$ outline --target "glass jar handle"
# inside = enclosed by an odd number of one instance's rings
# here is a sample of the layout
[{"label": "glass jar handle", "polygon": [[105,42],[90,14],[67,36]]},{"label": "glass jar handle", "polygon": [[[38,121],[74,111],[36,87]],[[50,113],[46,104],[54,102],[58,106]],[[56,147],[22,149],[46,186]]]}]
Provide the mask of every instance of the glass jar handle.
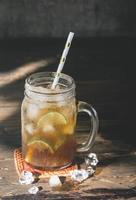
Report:
[{"label": "glass jar handle", "polygon": [[81,112],[85,112],[90,116],[91,126],[90,132],[88,137],[87,141],[80,144],[79,145],[77,148],[77,152],[81,153],[90,151],[90,150],[94,143],[95,139],[98,129],[99,123],[97,113],[93,107],[87,103],[85,102],[79,101],[78,104],[78,113]]}]

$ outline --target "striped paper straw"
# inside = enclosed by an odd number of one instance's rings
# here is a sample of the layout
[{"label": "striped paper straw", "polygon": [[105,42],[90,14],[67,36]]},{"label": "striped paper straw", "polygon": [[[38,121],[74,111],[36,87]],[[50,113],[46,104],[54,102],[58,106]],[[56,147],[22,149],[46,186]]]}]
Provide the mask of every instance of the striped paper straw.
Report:
[{"label": "striped paper straw", "polygon": [[60,61],[56,74],[55,78],[54,79],[53,83],[51,87],[51,89],[55,89],[56,85],[57,85],[59,80],[60,74],[62,70],[66,60],[66,57],[70,48],[71,44],[74,34],[73,32],[70,32],[67,39],[64,50],[63,51]]}]

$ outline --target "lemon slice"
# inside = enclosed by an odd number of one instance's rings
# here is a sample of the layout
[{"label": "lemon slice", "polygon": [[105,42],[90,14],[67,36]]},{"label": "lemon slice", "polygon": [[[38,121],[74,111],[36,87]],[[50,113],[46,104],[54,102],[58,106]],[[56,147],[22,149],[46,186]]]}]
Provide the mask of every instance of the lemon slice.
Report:
[{"label": "lemon slice", "polygon": [[37,138],[33,139],[29,142],[28,143],[27,145],[32,148],[34,148],[38,150],[38,151],[42,151],[49,150],[53,155],[54,151],[50,142],[45,140],[46,139],[43,140],[38,138],[36,139]]},{"label": "lemon slice", "polygon": [[52,127],[62,126],[67,124],[67,121],[63,114],[62,114],[58,112],[50,112],[46,114],[41,117],[37,124],[37,126],[42,128],[45,127],[45,126],[50,124]]}]

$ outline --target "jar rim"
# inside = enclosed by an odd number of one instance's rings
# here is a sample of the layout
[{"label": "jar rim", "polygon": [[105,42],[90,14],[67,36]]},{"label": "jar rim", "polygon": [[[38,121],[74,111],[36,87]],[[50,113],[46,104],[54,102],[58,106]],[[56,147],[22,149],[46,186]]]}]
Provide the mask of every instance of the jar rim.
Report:
[{"label": "jar rim", "polygon": [[[47,81],[43,79],[47,79],[46,78],[50,79],[50,81],[48,80],[50,84],[52,83],[55,77],[56,73],[57,72],[36,72],[27,77],[25,81],[25,89],[30,91],[33,92],[40,94],[54,95],[67,93],[74,89],[75,89],[75,84],[74,79],[70,76],[63,73],[60,73],[59,84],[60,86],[60,81],[65,81],[65,87],[57,89],[58,90],[53,90],[49,88],[42,87],[42,82],[41,84],[40,79],[44,81]],[[40,82],[36,83],[36,80],[38,81]],[[67,86],[66,84],[67,82]],[[64,87],[64,84],[63,85]]]}]

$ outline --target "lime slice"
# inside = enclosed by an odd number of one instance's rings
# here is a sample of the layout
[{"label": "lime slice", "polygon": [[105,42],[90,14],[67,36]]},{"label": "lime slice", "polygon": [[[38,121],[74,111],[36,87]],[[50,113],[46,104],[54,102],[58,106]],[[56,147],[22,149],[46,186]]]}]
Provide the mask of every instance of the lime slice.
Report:
[{"label": "lime slice", "polygon": [[44,140],[37,138],[38,139],[35,138],[31,140],[30,140],[27,145],[32,148],[36,148],[38,151],[42,151],[49,150],[53,155],[54,151],[50,142],[44,139]]},{"label": "lime slice", "polygon": [[[49,136],[47,137],[50,139],[51,137],[54,138],[55,141],[50,144],[52,144],[51,146],[54,151],[57,151],[60,146],[65,142],[65,136],[63,134],[63,130],[65,126],[67,123],[67,121],[63,114],[60,113],[55,111],[51,111],[53,112],[49,112],[42,116],[39,120],[37,124],[37,127],[41,129],[45,133],[45,137]],[[46,140],[48,141],[48,139]],[[49,142],[51,141],[49,140]]]},{"label": "lime slice", "polygon": [[39,120],[37,124],[38,127],[44,128],[45,126],[50,124],[51,126],[56,128],[58,126],[62,126],[67,124],[67,121],[63,114],[62,114],[58,112],[50,112],[42,116]]}]

